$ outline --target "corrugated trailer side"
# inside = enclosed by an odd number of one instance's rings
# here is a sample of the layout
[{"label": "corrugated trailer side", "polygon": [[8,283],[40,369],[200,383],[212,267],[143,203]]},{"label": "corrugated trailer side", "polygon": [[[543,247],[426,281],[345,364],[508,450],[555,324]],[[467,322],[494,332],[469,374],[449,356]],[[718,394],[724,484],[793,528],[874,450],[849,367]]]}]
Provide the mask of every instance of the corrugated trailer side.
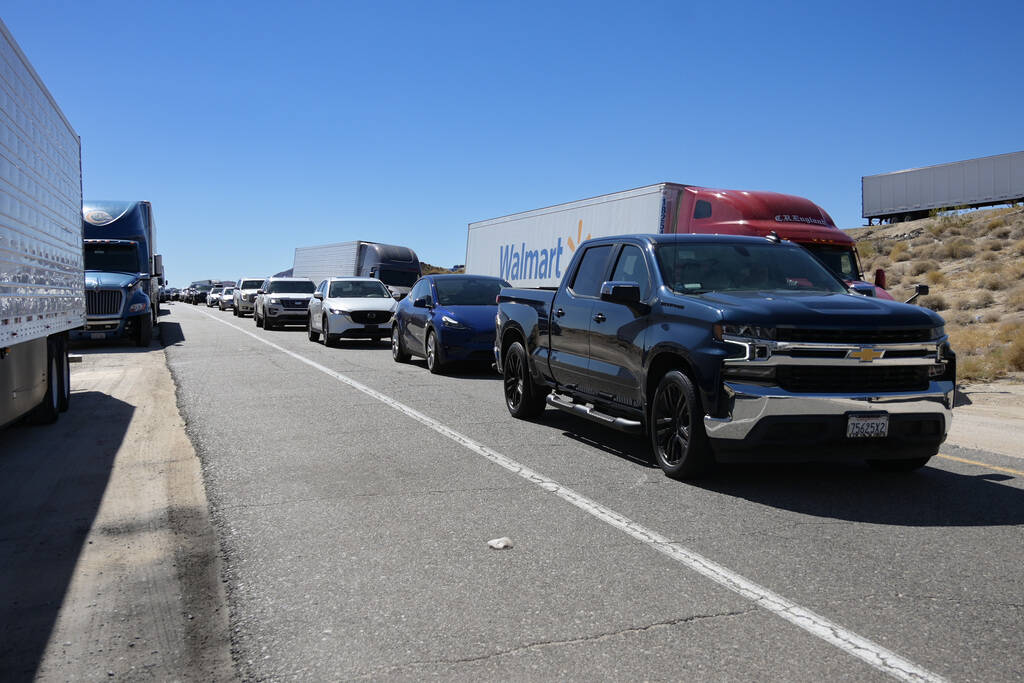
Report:
[{"label": "corrugated trailer side", "polygon": [[974,208],[1024,200],[1024,151],[900,171],[862,177],[862,216],[869,219],[900,218],[906,219],[923,217],[931,210],[958,207]]},{"label": "corrugated trailer side", "polygon": [[40,421],[55,420],[57,411],[66,409],[70,395],[67,360],[67,331],[85,324],[85,309],[81,206],[82,196],[80,140],[6,27],[0,21],[0,426],[36,408]]},{"label": "corrugated trailer side", "polygon": [[357,274],[359,251],[361,240],[348,242],[295,248],[293,264],[293,277],[309,277],[316,283],[333,276],[352,276]]}]

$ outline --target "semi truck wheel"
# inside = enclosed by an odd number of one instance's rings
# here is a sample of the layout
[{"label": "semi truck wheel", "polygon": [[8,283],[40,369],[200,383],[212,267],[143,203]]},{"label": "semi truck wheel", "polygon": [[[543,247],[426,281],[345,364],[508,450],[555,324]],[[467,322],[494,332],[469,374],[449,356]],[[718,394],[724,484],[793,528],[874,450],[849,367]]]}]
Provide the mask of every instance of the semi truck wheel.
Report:
[{"label": "semi truck wheel", "polygon": [[506,406],[513,417],[522,419],[537,416],[545,409],[545,392],[533,382],[529,371],[528,358],[523,344],[517,341],[512,343],[504,354],[503,385]]},{"label": "semi truck wheel", "polygon": [[667,476],[677,479],[694,478],[706,472],[714,462],[703,423],[703,414],[693,383],[683,371],[674,370],[669,372],[660,380],[651,403],[651,415],[649,421],[649,433],[655,461]]},{"label": "semi truck wheel", "polygon": [[65,412],[69,409],[71,392],[70,387],[70,363],[68,355],[68,342],[67,337],[62,335],[58,342],[58,361],[61,366],[61,371],[58,378],[60,381],[58,405],[60,411]]},{"label": "semi truck wheel", "polygon": [[153,323],[150,316],[139,316],[137,319],[137,326],[135,332],[135,342],[136,346],[144,348],[149,346],[152,340],[153,334]]},{"label": "semi truck wheel", "polygon": [[47,342],[47,389],[41,403],[27,415],[27,421],[33,424],[50,424],[57,420],[60,410],[60,383],[61,366],[57,354],[56,344],[52,341]]}]

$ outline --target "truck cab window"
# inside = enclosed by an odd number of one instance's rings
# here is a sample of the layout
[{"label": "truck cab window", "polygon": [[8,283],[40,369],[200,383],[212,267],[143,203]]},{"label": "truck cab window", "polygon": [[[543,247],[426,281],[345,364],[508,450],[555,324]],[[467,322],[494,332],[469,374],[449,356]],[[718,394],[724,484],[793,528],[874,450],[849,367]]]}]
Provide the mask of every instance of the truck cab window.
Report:
[{"label": "truck cab window", "polygon": [[611,279],[617,281],[637,282],[640,287],[641,299],[647,299],[651,290],[650,277],[647,270],[644,255],[638,247],[631,245],[626,245],[622,250]]},{"label": "truck cab window", "polygon": [[578,296],[595,297],[599,296],[601,286],[604,280],[608,258],[613,245],[601,245],[589,248],[585,251],[571,287],[572,292]]},{"label": "truck cab window", "polygon": [[697,200],[693,217],[695,219],[710,218],[712,214],[712,207],[709,201],[703,200]]}]

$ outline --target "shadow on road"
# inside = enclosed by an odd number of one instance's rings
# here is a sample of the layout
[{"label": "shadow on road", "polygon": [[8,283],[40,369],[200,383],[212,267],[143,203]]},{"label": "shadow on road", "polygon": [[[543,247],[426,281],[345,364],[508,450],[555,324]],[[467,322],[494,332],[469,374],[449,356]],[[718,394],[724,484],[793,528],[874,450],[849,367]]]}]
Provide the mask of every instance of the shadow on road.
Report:
[{"label": "shadow on road", "polygon": [[175,322],[163,321],[160,325],[160,341],[163,346],[172,346],[184,343],[185,338],[180,324]]},{"label": "shadow on road", "polygon": [[32,681],[69,586],[85,537],[92,526],[111,475],[112,466],[134,412],[134,407],[101,392],[73,393],[70,409],[53,425],[37,427],[15,425],[3,431],[0,447],[0,556],[4,557],[0,574],[0,681]]}]

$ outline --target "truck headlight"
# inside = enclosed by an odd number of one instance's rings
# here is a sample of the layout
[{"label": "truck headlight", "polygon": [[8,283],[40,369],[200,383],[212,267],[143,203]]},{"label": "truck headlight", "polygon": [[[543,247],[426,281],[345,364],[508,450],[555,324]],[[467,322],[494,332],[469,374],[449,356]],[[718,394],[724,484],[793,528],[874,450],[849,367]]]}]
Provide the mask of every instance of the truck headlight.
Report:
[{"label": "truck headlight", "polygon": [[280,298],[273,297],[269,299],[269,303],[274,305],[278,305],[282,303]]},{"label": "truck headlight", "polygon": [[753,339],[770,340],[775,338],[775,329],[773,328],[756,325],[727,323],[713,325],[714,337],[721,342],[725,336],[730,336],[745,339]]},{"label": "truck headlight", "polygon": [[930,338],[932,340],[939,339],[945,336],[945,332],[944,325],[939,325],[939,326],[932,328]]},{"label": "truck headlight", "polygon": [[444,327],[452,329],[468,329],[466,325],[463,324],[457,320],[447,315],[442,315],[442,323]]},{"label": "truck headlight", "polygon": [[136,313],[145,310],[147,304],[143,303],[134,303],[129,308],[129,313]]}]

